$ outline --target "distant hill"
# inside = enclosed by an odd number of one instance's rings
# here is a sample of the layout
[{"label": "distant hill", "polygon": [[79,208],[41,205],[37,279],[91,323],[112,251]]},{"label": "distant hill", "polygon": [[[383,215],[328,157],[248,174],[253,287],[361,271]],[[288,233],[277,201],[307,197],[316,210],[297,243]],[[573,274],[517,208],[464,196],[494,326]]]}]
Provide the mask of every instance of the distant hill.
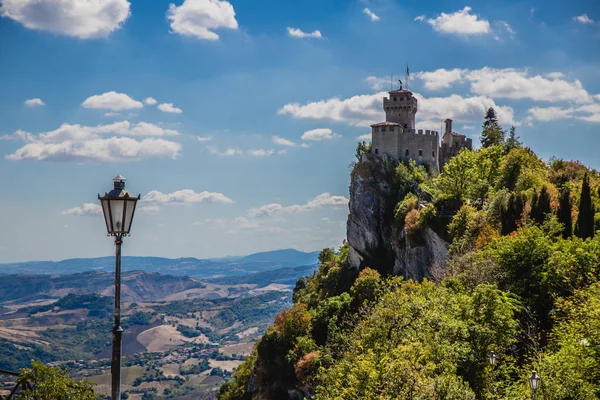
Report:
[{"label": "distant hill", "polygon": [[252,261],[294,264],[298,266],[310,265],[317,264],[319,252],[308,252],[310,253],[303,252],[293,249],[283,249],[274,251],[262,252],[257,253],[241,258],[240,261],[246,261],[244,262]]},{"label": "distant hill", "polygon": [[252,284],[250,285],[266,286],[272,283],[290,285],[294,285],[299,278],[309,275],[318,267],[314,264],[304,266],[283,268],[275,270],[251,274],[227,277],[215,278],[208,281],[208,282],[229,285]]},{"label": "distant hill", "polygon": [[[141,257],[133,256],[123,257],[122,264],[123,271],[136,271],[157,272],[177,276],[188,276],[202,279],[209,278],[250,274],[288,267],[292,268],[297,266],[312,265],[318,263],[318,252],[303,252],[291,249],[285,249],[258,253],[243,257],[228,257],[216,259],[179,258],[175,259],[156,257]],[[69,259],[57,262],[51,261],[40,261],[4,264],[0,264],[0,274],[71,274],[92,271],[101,271],[110,272],[114,270],[114,257],[110,257]]]}]

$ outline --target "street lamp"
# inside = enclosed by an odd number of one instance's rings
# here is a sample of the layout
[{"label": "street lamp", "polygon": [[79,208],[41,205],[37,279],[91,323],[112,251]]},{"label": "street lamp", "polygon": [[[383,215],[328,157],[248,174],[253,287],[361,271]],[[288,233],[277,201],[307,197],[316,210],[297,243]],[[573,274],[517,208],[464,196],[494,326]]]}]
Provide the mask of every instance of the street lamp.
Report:
[{"label": "street lamp", "polygon": [[491,366],[491,378],[492,392],[493,396],[495,394],[494,381],[494,367],[496,360],[496,353],[493,351],[491,351],[488,356],[488,359]]},{"label": "street lamp", "polygon": [[140,199],[139,194],[137,197],[131,196],[125,189],[125,178],[119,175],[113,179],[114,183],[114,188],[102,197],[98,195],[102,207],[108,234],[115,237],[116,255],[115,284],[115,297],[114,318],[111,371],[112,381],[112,400],[121,400],[121,369],[122,337],[123,329],[120,324],[120,297],[121,265],[121,251],[122,239],[129,234],[137,201]]},{"label": "street lamp", "polygon": [[533,392],[533,399],[535,400],[536,396],[536,392],[539,386],[541,379],[537,374],[535,370],[534,371],[533,369],[532,374],[528,379],[530,388]]}]

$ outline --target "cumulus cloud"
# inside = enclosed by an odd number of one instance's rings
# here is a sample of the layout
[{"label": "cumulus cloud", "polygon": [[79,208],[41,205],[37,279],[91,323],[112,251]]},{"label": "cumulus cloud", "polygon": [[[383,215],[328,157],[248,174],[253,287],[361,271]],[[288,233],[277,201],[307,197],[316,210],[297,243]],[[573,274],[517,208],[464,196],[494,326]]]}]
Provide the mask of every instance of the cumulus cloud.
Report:
[{"label": "cumulus cloud", "polygon": [[149,105],[153,105],[157,104],[157,100],[151,97],[147,97],[144,101],[144,104]]},{"label": "cumulus cloud", "polygon": [[130,15],[130,2],[126,0],[105,0],[101,1],[79,0],[3,0],[0,6],[0,16],[12,19],[30,29],[48,31],[59,34],[85,39],[108,36],[112,32],[120,28],[125,21]]},{"label": "cumulus cloud", "polygon": [[212,136],[200,136],[196,135],[196,137],[197,141],[202,142],[206,142],[211,140],[212,138]]},{"label": "cumulus cloud", "polygon": [[[326,120],[346,123],[355,126],[367,127],[383,118],[383,111],[381,110],[382,98],[388,95],[387,91],[373,94],[355,96],[345,99],[333,98],[303,105],[296,103],[287,104],[278,110],[278,114],[286,114],[298,119]],[[487,96],[465,97],[457,95],[427,98],[417,93],[413,93],[419,102],[419,127],[427,123],[426,129],[431,129],[439,126],[440,120],[451,118],[458,122],[480,122],[483,118],[488,107],[493,107],[497,110],[499,121],[504,124],[518,124],[514,119],[514,110],[508,106],[500,106]]]},{"label": "cumulus cloud", "polygon": [[287,31],[290,36],[297,38],[322,38],[322,33],[318,30],[316,30],[312,32],[304,32],[300,29],[296,28],[287,27]]},{"label": "cumulus cloud", "polygon": [[[176,158],[181,150],[181,144],[156,137],[180,135],[177,131],[162,128],[150,123],[141,122],[134,125],[127,121],[122,121],[107,125],[87,126],[65,123],[55,130],[34,135],[23,131],[16,131],[13,137],[28,142],[12,154],[8,154],[4,157],[11,160],[23,160],[81,162],[122,162],[135,161],[150,158]],[[146,137],[139,140],[126,136]]]},{"label": "cumulus cloud", "polygon": [[173,103],[161,103],[163,104],[159,104],[157,108],[162,112],[179,114],[183,112],[180,108],[174,107]]},{"label": "cumulus cloud", "polygon": [[96,216],[102,214],[102,209],[99,204],[89,203],[85,203],[85,204],[65,210],[61,211],[60,214],[63,215],[89,216]]},{"label": "cumulus cloud", "polygon": [[156,190],[152,190],[142,197],[142,200],[146,202],[158,205],[179,205],[199,203],[214,203],[229,204],[233,203],[233,200],[221,193],[205,191],[198,193],[190,189],[183,189],[185,190],[180,190],[170,193],[166,193]]},{"label": "cumulus cloud", "polygon": [[545,122],[563,119],[577,119],[594,123],[600,123],[600,103],[593,103],[589,104],[567,107],[559,107],[555,106],[545,107],[533,107],[528,110],[529,115],[527,119],[528,123],[534,120]]},{"label": "cumulus cloud", "polygon": [[419,72],[413,75],[417,78],[423,80],[425,88],[432,90],[436,90],[445,89],[450,87],[452,83],[462,80],[463,76],[467,71],[467,70],[455,68],[451,70],[441,69],[431,72]]},{"label": "cumulus cloud", "polygon": [[272,203],[248,210],[248,214],[250,217],[257,218],[266,216],[270,216],[281,213],[297,213],[309,211],[326,207],[335,207],[346,206],[348,203],[348,199],[343,196],[333,196],[329,193],[325,192],[317,196],[305,204],[285,206],[277,203]]},{"label": "cumulus cloud", "polygon": [[362,142],[363,141],[370,141],[372,138],[372,134],[370,133],[366,133],[368,134],[364,134],[357,137],[357,141],[358,140]]},{"label": "cumulus cloud", "polygon": [[170,4],[167,14],[167,18],[170,22],[171,32],[186,36],[192,36],[204,40],[219,40],[219,35],[213,31],[222,28],[236,30],[238,29],[238,23],[235,17],[234,7],[228,1],[222,0],[185,0],[181,6],[175,6],[175,4]]},{"label": "cumulus cloud", "polygon": [[86,99],[81,105],[82,107],[96,109],[109,109],[115,111],[130,109],[138,109],[143,107],[142,103],[133,99],[129,96],[123,93],[118,93],[114,91],[110,91],[99,95],[94,95]]},{"label": "cumulus cloud", "polygon": [[371,21],[374,22],[380,20],[380,18],[368,8],[364,8],[363,11],[363,13],[370,17]]},{"label": "cumulus cloud", "polygon": [[297,103],[289,103],[280,108],[277,113],[283,115],[290,115],[295,118],[300,119],[326,120],[346,123],[357,126],[368,126],[381,118],[382,111],[381,110],[382,97],[386,96],[387,92],[378,92],[380,93],[365,95],[359,95],[344,99],[340,99],[336,97],[326,100],[308,103],[304,105]]},{"label": "cumulus cloud", "polygon": [[[448,14],[442,12],[437,18],[427,19],[426,22],[432,26],[435,31],[445,34],[453,34],[465,36],[468,35],[473,35],[488,34],[492,32],[489,21],[482,19],[478,16],[470,13],[473,8],[466,6],[461,10]],[[414,20],[424,21],[425,18],[418,17]]]},{"label": "cumulus cloud", "polygon": [[587,14],[583,14],[579,16],[573,17],[573,20],[579,23],[584,24],[590,24],[594,22],[593,20],[589,18]]},{"label": "cumulus cloud", "polygon": [[588,102],[592,99],[579,80],[569,81],[562,79],[564,74],[557,72],[548,73],[544,76],[538,75],[531,75],[527,69],[520,70],[512,68],[498,69],[486,67],[478,70],[458,69],[449,70],[441,69],[431,72],[419,72],[414,75],[423,81],[426,88],[432,90],[445,89],[458,82],[470,82],[470,92],[475,94],[489,96],[494,98],[529,99],[536,101],[547,101],[551,102],[562,101]]},{"label": "cumulus cloud", "polygon": [[29,107],[41,106],[45,106],[45,103],[39,98],[33,98],[25,101],[24,104]]},{"label": "cumulus cloud", "polygon": [[250,231],[271,234],[277,234],[287,232],[280,227],[265,224],[265,221],[261,220],[251,219],[244,217],[237,217],[235,218],[219,218],[207,219],[203,222],[198,221],[193,223],[193,225],[206,225],[220,229],[225,229],[228,234],[236,234],[240,231]]},{"label": "cumulus cloud", "polygon": [[326,128],[319,128],[304,132],[304,133],[301,137],[302,140],[309,141],[314,141],[329,140],[335,138],[340,137],[340,135],[335,133],[330,129]]},{"label": "cumulus cloud", "polygon": [[414,21],[418,22],[422,22],[427,18],[423,15],[421,15],[416,17],[415,16]]}]

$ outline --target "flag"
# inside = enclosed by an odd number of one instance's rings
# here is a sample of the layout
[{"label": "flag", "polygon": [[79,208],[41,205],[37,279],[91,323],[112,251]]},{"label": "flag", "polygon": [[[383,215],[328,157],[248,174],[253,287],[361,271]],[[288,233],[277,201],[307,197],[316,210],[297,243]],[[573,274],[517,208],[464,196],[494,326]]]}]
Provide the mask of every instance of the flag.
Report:
[{"label": "flag", "polygon": [[406,75],[409,76],[409,68],[407,64],[406,71]]}]

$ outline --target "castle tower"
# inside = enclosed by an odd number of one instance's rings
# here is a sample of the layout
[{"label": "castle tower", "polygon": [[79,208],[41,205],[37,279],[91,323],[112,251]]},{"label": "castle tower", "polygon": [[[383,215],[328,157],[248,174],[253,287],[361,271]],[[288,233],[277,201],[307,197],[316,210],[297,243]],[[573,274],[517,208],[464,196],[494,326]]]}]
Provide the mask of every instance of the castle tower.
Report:
[{"label": "castle tower", "polygon": [[386,121],[397,123],[405,130],[415,130],[415,116],[417,112],[417,100],[413,95],[413,93],[400,87],[400,89],[391,91],[389,93],[389,98],[384,98],[383,104],[383,108],[386,114]]}]

